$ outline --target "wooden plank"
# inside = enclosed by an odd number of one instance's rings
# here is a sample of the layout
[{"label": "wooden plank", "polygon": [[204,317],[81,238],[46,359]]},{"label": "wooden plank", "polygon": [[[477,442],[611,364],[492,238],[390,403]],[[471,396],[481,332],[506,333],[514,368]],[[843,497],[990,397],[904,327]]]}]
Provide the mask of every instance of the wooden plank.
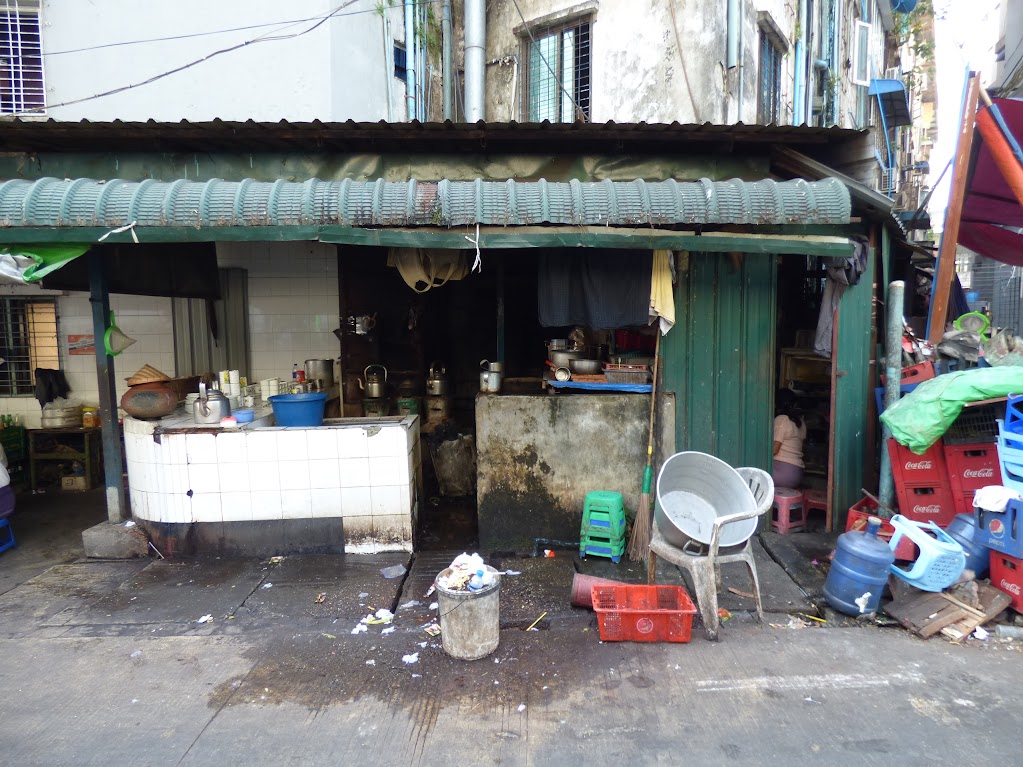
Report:
[{"label": "wooden plank", "polygon": [[955,256],[966,187],[980,88],[979,74],[971,71],[968,81],[966,98],[964,102],[954,162],[950,197],[946,210],[945,220],[932,292],[932,301],[928,329],[928,339],[936,346],[944,335],[951,295],[952,280],[955,273]]},{"label": "wooden plank", "polygon": [[950,605],[941,611],[924,625],[917,632],[921,637],[926,638],[930,637],[952,624],[964,618],[966,614],[962,609],[954,605]]}]

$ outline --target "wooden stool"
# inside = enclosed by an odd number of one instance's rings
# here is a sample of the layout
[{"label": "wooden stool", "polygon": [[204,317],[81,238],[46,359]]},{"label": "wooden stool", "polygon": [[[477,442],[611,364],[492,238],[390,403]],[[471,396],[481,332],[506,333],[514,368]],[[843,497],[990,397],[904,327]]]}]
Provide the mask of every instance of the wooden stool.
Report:
[{"label": "wooden stool", "polygon": [[806,523],[806,513],[802,491],[792,488],[776,487],[772,507],[772,525],[776,531],[782,534],[787,534],[791,532],[804,530]]},{"label": "wooden stool", "polygon": [[804,490],[804,503],[805,507],[804,516],[808,516],[809,510],[818,509],[825,512],[825,531],[830,533],[832,530],[832,515],[827,500],[827,494],[826,490],[810,489]]}]

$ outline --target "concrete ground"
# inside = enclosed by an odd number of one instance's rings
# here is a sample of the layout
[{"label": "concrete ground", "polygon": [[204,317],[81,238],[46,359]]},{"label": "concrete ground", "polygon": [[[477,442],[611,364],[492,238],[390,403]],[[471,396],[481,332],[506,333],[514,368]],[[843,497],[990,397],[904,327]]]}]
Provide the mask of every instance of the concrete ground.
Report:
[{"label": "concrete ground", "polygon": [[[752,622],[744,598],[725,592],[734,612],[717,643],[707,642],[697,626],[689,644],[601,643],[593,612],[567,606],[575,568],[641,582],[642,567],[558,554],[554,559],[506,556],[494,564],[522,573],[502,580],[500,646],[492,656],[472,663],[452,660],[422,628],[436,616],[424,591],[455,551],[438,549],[415,556],[289,557],[278,563],[250,560],[157,561],[77,561],[71,528],[96,522],[88,498],[80,498],[55,528],[30,517],[34,504],[24,503],[14,520],[20,548],[0,555],[5,591],[0,597],[0,681],[7,693],[0,702],[2,762],[14,765],[369,765],[782,764],[1017,764],[1021,643],[969,641],[965,647],[868,625],[834,629],[789,616],[812,609],[804,587],[781,583],[767,537],[757,556],[778,586],[764,585],[771,612],[764,626]],[[394,623],[351,634],[366,613],[381,606],[398,611]],[[411,567],[406,576],[387,580],[379,571],[396,563]],[[738,567],[735,589],[749,589]],[[663,568],[662,580],[677,580],[679,573]],[[545,612],[535,631],[523,630]]]}]

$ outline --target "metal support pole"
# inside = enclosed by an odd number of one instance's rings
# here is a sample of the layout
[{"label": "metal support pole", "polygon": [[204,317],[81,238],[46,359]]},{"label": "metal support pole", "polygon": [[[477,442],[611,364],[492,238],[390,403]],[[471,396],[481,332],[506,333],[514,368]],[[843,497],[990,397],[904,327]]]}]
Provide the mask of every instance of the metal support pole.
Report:
[{"label": "metal support pole", "polygon": [[452,14],[451,0],[443,0],[442,5],[442,72],[443,94],[443,119],[446,121],[454,119],[453,103],[453,57],[452,53],[453,45]]},{"label": "metal support pole", "polygon": [[[885,410],[895,404],[899,399],[901,382],[904,291],[905,285],[903,281],[893,281],[889,285],[886,307],[885,362],[885,391],[883,399]],[[888,447],[888,440],[892,435],[890,428],[882,422],[882,436],[880,469],[879,496],[881,503],[889,508],[893,507],[894,486],[891,462]]]},{"label": "metal support pole", "polygon": [[109,294],[102,253],[93,248],[87,255],[89,271],[90,299],[92,311],[101,421],[103,454],[108,520],[113,523],[118,523],[125,519],[127,509],[124,488],[121,444],[113,358],[106,353],[103,340],[110,316]]}]

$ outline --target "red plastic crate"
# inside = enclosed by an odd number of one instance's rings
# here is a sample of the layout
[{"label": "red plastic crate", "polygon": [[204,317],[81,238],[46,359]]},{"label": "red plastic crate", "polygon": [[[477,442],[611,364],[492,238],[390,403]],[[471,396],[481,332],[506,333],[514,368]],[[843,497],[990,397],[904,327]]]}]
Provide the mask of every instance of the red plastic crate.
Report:
[{"label": "red plastic crate", "polygon": [[1001,478],[997,448],[995,443],[975,443],[962,445],[945,445],[944,450],[950,484],[953,494],[961,494],[969,497],[970,509],[962,513],[972,513],[972,492],[988,485],[1001,485]]},{"label": "red plastic crate", "polygon": [[975,491],[971,490],[966,492],[953,492],[953,502],[956,514],[965,514],[973,516],[975,510],[973,504],[973,500]]},{"label": "red plastic crate", "polygon": [[991,585],[1009,595],[1011,599],[1010,605],[1015,611],[1023,613],[1023,559],[1016,558],[998,551],[992,550],[990,554],[990,581]]},{"label": "red plastic crate", "polygon": [[939,484],[912,484],[896,485],[900,513],[911,519],[919,521],[931,521],[943,528],[949,524],[956,514],[955,504],[952,492],[947,483]]},{"label": "red plastic crate", "polygon": [[923,455],[917,455],[893,439],[889,439],[888,443],[890,460],[896,485],[905,484],[922,484],[937,485],[945,482],[948,474],[945,452],[940,441],[931,446]]},{"label": "red plastic crate", "polygon": [[679,586],[624,585],[594,585],[591,592],[593,608],[597,613],[600,637],[605,641],[668,642],[689,642],[696,608],[683,587]]},{"label": "red plastic crate", "polygon": [[[862,532],[866,530],[868,517],[877,516],[878,506],[868,498],[864,498],[849,509],[846,527],[846,532],[855,531]],[[915,560],[918,554],[917,547],[907,536],[903,536],[894,552],[896,559],[910,561]],[[885,519],[879,517],[882,523],[877,536],[889,543],[896,529]]]},{"label": "red plastic crate", "polygon": [[[901,372],[901,384],[914,384],[933,379],[935,375],[933,363],[928,361],[911,366],[903,368]],[[886,376],[882,373],[881,378],[882,386],[886,381]]]}]

